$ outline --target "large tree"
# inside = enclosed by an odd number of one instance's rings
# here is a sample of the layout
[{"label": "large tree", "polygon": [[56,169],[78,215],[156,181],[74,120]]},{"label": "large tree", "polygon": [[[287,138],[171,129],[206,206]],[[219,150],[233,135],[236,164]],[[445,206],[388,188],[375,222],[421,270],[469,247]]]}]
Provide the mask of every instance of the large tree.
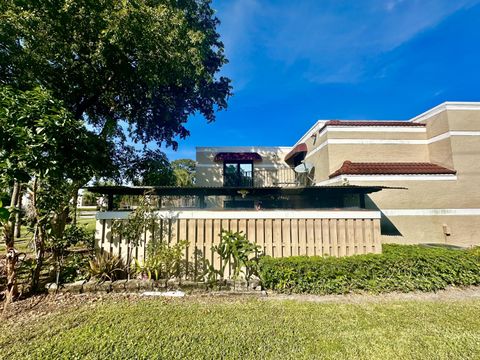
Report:
[{"label": "large tree", "polygon": [[230,80],[217,74],[226,60],[217,29],[218,21],[210,5],[210,0],[41,0],[1,0],[0,5],[0,82],[24,89],[31,88],[33,84],[44,86],[72,112],[77,119],[83,118],[96,128],[99,133],[108,136],[125,134],[135,141],[164,143],[176,147],[175,136],[182,138],[190,134],[184,125],[191,114],[200,113],[209,121],[215,120],[215,110],[225,108],[230,91]]},{"label": "large tree", "polygon": [[[147,151],[142,155],[137,154],[131,142],[164,144],[177,148],[175,138],[189,135],[185,123],[191,114],[200,113],[209,121],[215,120],[215,111],[225,108],[230,91],[230,80],[217,74],[226,61],[217,29],[218,22],[208,0],[1,0],[0,5],[0,86],[9,86],[5,99],[15,99],[4,106],[4,127],[18,137],[16,151],[28,160],[16,161],[14,153],[3,152],[2,181],[11,187],[12,201],[10,209],[15,210],[18,183],[33,180],[34,191],[38,194],[37,208],[39,215],[48,214],[55,217],[47,221],[38,219],[37,225],[53,226],[53,233],[61,234],[68,205],[64,197],[56,195],[73,193],[92,176],[100,174],[99,170],[84,172],[81,163],[87,167],[102,164],[99,159],[109,158],[119,168],[128,169],[132,159],[143,159],[149,170],[153,164],[148,158],[159,159],[157,155]],[[33,133],[22,132],[22,128],[35,132],[39,119],[47,120],[49,132],[42,130],[44,135],[52,136],[52,141],[39,138]],[[42,117],[40,111],[29,115],[28,110],[35,110],[38,103],[28,102],[28,91],[35,91],[31,95],[41,103],[48,116]],[[55,195],[48,204],[40,201],[43,190]],[[88,122],[96,138],[91,136],[78,120]],[[11,109],[22,113],[24,117],[12,116]],[[15,144],[6,141],[4,149]],[[68,119],[57,124],[53,119]],[[21,122],[26,119],[31,122],[26,125]],[[57,209],[50,206],[57,201]]]}]

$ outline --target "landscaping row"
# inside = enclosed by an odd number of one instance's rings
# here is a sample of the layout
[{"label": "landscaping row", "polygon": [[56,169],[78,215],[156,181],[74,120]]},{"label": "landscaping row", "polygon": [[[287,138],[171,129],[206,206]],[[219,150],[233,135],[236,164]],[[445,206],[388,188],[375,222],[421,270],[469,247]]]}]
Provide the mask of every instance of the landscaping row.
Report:
[{"label": "landscaping row", "polygon": [[[179,289],[216,290],[230,290],[265,289],[285,293],[328,294],[341,294],[361,292],[373,293],[423,291],[436,291],[452,286],[469,286],[480,285],[480,248],[465,250],[458,250],[439,247],[415,246],[384,244],[383,253],[336,258],[332,257],[309,257],[303,256],[282,258],[260,257],[249,258],[245,256],[240,263],[242,270],[234,281],[223,280],[223,271],[217,271],[212,275],[210,267],[199,268],[197,276],[189,281],[179,280],[173,270],[181,270],[181,252],[165,257],[165,249],[158,253],[163,255],[141,266],[137,265],[128,270],[132,280],[119,280],[128,274],[125,270],[120,271],[120,259],[103,254],[90,261],[90,270],[78,272],[84,274],[83,281],[58,287],[49,285],[49,291],[86,292],[112,292]],[[238,262],[238,259],[227,257],[225,263]],[[166,263],[170,265],[171,270],[167,271]],[[225,241],[234,234],[223,237]]]},{"label": "landscaping row", "polygon": [[436,247],[412,246],[384,244],[382,254],[372,254],[338,258],[328,257],[303,257],[274,258],[266,257],[262,258],[259,265],[260,275],[264,288],[287,293],[342,294],[354,292],[371,292],[376,293],[397,291],[401,292],[418,291],[435,291],[443,289],[449,286],[463,286],[480,285],[480,247],[468,250],[456,250]]}]

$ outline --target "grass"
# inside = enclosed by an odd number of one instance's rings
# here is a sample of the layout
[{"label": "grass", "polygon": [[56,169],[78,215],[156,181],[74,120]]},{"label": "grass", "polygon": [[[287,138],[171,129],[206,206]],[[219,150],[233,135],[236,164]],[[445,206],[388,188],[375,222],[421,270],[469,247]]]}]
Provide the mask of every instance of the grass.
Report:
[{"label": "grass", "polygon": [[3,358],[26,359],[96,359],[100,358],[119,359],[231,359],[449,359],[480,359],[480,316],[480,300],[418,301],[404,301],[356,304],[348,303],[318,303],[294,301],[275,301],[235,299],[189,299],[178,300],[145,299],[134,301],[123,299],[75,306],[70,310],[58,311],[35,320],[14,323],[13,319],[0,323],[0,346]]},{"label": "grass", "polygon": [[[15,246],[18,251],[27,253],[28,254],[33,254],[33,248],[32,243],[33,233],[25,226],[21,226],[21,237],[15,239]],[[93,218],[79,218],[77,221],[78,225],[81,225],[86,227],[88,231],[95,231],[96,224],[96,220]],[[5,250],[5,244],[0,242],[0,253],[3,253]]]},{"label": "grass", "polygon": [[77,224],[80,225],[85,225],[88,231],[95,231],[96,223],[96,222],[95,218],[78,218],[77,220]]}]

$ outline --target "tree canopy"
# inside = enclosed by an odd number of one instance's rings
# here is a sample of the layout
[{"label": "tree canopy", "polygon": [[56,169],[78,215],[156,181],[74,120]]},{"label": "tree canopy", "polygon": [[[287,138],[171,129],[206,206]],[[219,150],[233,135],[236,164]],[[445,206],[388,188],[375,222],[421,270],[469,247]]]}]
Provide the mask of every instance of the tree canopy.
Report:
[{"label": "tree canopy", "polygon": [[[60,99],[76,119],[84,118],[103,136],[126,136],[135,141],[144,143],[152,141],[176,147],[175,137],[185,138],[189,133],[185,126],[189,115],[200,112],[209,122],[214,120],[216,110],[225,108],[231,91],[229,79],[218,75],[219,70],[227,61],[224,55],[223,46],[216,29],[219,22],[210,6],[210,0],[125,0],[121,1],[101,0],[47,0],[43,1],[3,0],[0,4],[0,83],[27,90],[39,84],[50,90],[55,98]],[[122,119],[127,126],[119,126]]]},{"label": "tree canopy", "polygon": [[130,181],[137,186],[166,186],[175,184],[175,175],[166,155],[162,151],[146,150],[143,155],[131,160],[131,165],[126,172],[126,179]]},{"label": "tree canopy", "polygon": [[193,186],[195,182],[195,178],[196,164],[194,160],[188,159],[180,159],[174,160],[171,164],[175,177],[175,184],[178,186]]},{"label": "tree canopy", "polygon": [[111,158],[112,149],[92,132],[86,129],[82,121],[74,119],[71,114],[63,106],[62,102],[58,101],[47,91],[38,87],[32,90],[24,91],[16,90],[9,87],[0,87],[0,184],[7,188],[13,181],[28,182],[34,177],[52,185],[52,192],[63,182],[70,184],[76,183],[83,184],[96,174],[106,173],[112,165]]}]

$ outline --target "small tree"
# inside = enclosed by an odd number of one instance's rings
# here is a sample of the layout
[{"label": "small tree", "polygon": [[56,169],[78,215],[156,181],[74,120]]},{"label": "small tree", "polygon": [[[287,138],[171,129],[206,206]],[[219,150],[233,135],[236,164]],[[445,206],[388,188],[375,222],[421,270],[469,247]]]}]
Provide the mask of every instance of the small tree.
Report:
[{"label": "small tree", "polygon": [[[183,252],[188,245],[188,241],[182,240],[173,245],[168,244],[166,240],[168,231],[168,226],[159,226],[160,221],[173,221],[170,219],[166,220],[157,215],[152,204],[154,202],[152,196],[147,193],[139,199],[139,206],[130,213],[127,220],[118,220],[113,223],[113,231],[125,241],[129,244],[126,264],[129,271],[132,264],[135,272],[148,276],[148,278],[157,280],[162,279],[166,280],[165,287],[167,285],[168,280],[175,276],[180,276],[183,272],[182,266]],[[131,247],[139,245],[144,233],[147,229],[151,230],[151,236],[147,245],[147,252],[145,261],[142,263],[137,260],[132,261]]]},{"label": "small tree", "polygon": [[223,281],[226,268],[230,266],[233,272],[231,276],[234,280],[238,279],[241,273],[243,273],[247,282],[257,273],[258,257],[261,248],[257,245],[248,241],[246,236],[241,232],[234,232],[222,229],[221,234],[221,240],[219,244],[212,247],[212,251],[218,254],[222,261],[221,269],[215,269],[207,260],[207,266],[210,274],[208,274],[211,279],[218,274]]},{"label": "small tree", "polygon": [[[47,237],[53,240],[62,239],[68,215],[69,203],[79,186],[90,179],[95,174],[100,174],[108,169],[110,162],[108,145],[85,128],[83,122],[73,119],[72,115],[63,107],[61,102],[53,98],[49,92],[39,88],[25,92],[2,86],[0,90],[0,166],[2,173],[0,184],[3,188],[11,187],[11,214],[16,210],[19,199],[19,187],[21,183],[27,184],[31,199],[30,208],[30,223],[34,231],[34,240],[36,256],[36,265],[32,280],[32,288],[36,290],[42,265]],[[4,227],[4,240],[7,246],[7,254],[15,253],[13,234],[15,219],[12,215]],[[11,276],[12,266],[7,266],[7,275]]]}]

